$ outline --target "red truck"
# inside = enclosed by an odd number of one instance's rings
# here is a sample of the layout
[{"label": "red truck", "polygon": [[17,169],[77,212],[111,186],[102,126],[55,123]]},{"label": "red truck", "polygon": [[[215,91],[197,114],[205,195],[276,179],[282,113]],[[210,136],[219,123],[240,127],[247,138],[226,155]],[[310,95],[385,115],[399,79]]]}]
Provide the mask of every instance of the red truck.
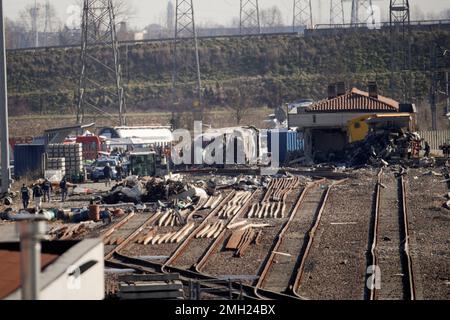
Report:
[{"label": "red truck", "polygon": [[75,142],[77,143],[81,143],[82,145],[83,158],[86,160],[96,160],[101,152],[107,151],[106,150],[106,141],[98,136],[93,135],[91,136],[79,136],[77,137]]}]

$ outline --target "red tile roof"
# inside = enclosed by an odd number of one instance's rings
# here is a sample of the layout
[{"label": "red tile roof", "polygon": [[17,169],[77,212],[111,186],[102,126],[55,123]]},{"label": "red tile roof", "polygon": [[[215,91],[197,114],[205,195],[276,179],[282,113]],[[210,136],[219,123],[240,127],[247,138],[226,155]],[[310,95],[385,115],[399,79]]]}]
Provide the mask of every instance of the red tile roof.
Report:
[{"label": "red tile roof", "polygon": [[[20,288],[20,251],[14,251],[0,250],[0,300],[8,296],[18,289]],[[41,264],[43,269],[55,261],[58,257],[58,255],[48,254],[41,254]]]},{"label": "red tile roof", "polygon": [[397,112],[399,109],[399,103],[396,101],[379,95],[377,99],[375,98],[369,97],[369,93],[353,88],[345,94],[331,99],[326,99],[315,103],[306,109],[306,112],[379,112]]}]

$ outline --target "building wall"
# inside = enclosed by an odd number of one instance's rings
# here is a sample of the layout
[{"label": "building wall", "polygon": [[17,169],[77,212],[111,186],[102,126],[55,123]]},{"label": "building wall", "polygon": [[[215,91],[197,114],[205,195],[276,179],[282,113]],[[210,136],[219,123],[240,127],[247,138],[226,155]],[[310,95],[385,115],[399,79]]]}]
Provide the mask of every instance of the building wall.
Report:
[{"label": "building wall", "polygon": [[337,127],[346,128],[348,121],[361,116],[366,115],[371,115],[377,112],[370,112],[354,113],[342,112],[340,113],[312,113],[290,114],[288,115],[289,123],[289,127],[297,127],[301,130],[308,128],[319,128],[330,127],[335,128]]}]

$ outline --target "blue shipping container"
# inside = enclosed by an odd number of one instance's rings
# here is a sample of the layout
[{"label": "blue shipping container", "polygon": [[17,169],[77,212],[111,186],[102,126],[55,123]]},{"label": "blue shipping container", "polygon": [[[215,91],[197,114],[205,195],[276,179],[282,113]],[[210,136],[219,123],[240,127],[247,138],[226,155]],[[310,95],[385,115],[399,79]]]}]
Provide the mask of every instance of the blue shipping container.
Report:
[{"label": "blue shipping container", "polygon": [[272,153],[272,136],[279,135],[279,160],[282,165],[287,162],[289,153],[299,151],[304,151],[304,141],[302,137],[302,134],[295,131],[280,130],[278,131],[267,131],[268,141],[268,151]]},{"label": "blue shipping container", "polygon": [[42,172],[43,162],[43,156],[45,153],[45,145],[16,145],[14,149],[14,174],[17,179],[25,176],[30,173]]}]

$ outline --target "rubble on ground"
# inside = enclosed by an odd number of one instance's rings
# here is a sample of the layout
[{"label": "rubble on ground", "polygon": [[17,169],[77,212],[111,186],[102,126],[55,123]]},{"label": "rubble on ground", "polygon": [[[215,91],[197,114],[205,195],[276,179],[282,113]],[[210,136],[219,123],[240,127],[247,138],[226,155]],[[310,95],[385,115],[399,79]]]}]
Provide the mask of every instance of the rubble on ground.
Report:
[{"label": "rubble on ground", "polygon": [[369,134],[365,140],[354,143],[346,152],[348,161],[350,165],[355,166],[367,164],[372,165],[378,165],[385,166],[389,165],[389,161],[397,159],[403,159],[407,158],[409,152],[413,146],[420,146],[421,142],[421,138],[417,133],[405,132],[400,130],[397,132],[388,132],[384,131],[378,132],[376,131]]}]

